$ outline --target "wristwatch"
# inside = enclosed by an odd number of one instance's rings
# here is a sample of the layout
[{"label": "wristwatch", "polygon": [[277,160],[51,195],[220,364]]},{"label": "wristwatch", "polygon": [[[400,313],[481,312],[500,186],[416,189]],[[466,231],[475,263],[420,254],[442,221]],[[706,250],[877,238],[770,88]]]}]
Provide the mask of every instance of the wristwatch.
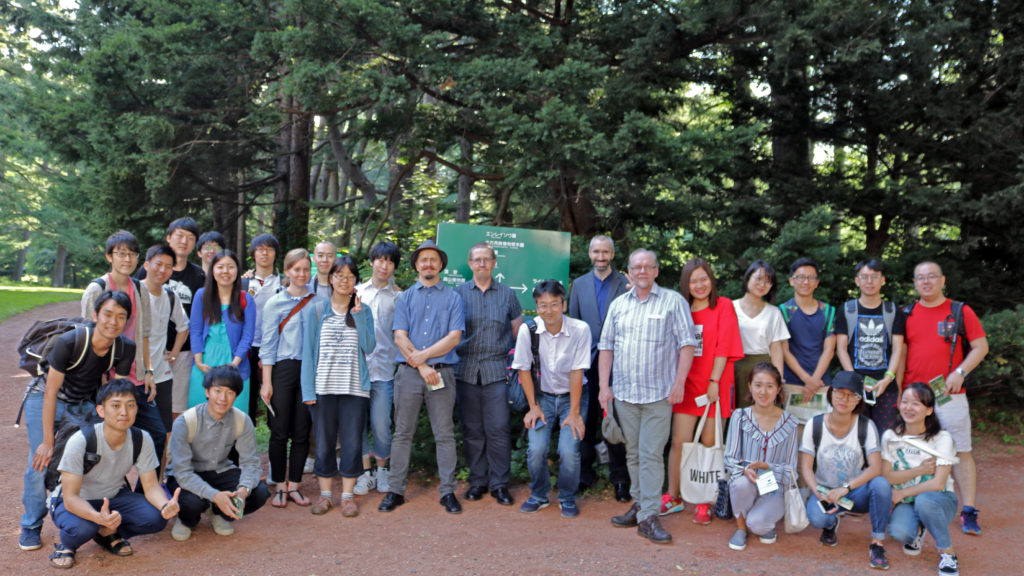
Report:
[{"label": "wristwatch", "polygon": [[153,375],[154,373],[155,372],[151,369],[147,369],[143,372],[147,375]]},{"label": "wristwatch", "polygon": [[966,379],[969,373],[960,367],[957,367],[954,372],[960,375],[961,377]]},{"label": "wristwatch", "polygon": [[851,487],[849,482],[843,482],[845,483],[841,484],[841,487],[846,489],[848,492],[848,493],[852,491]]}]

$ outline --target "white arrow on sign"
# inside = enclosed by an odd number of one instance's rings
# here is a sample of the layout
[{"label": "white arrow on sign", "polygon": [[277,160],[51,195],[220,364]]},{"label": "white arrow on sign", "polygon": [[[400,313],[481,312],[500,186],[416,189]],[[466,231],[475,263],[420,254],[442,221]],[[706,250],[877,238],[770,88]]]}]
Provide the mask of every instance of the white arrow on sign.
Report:
[{"label": "white arrow on sign", "polygon": [[502,273],[499,272],[495,277],[499,282],[503,281],[505,277]]},{"label": "white arrow on sign", "polygon": [[523,283],[520,287],[516,287],[512,286],[511,289],[515,290],[519,290],[523,293],[525,293],[527,289],[526,285]]}]

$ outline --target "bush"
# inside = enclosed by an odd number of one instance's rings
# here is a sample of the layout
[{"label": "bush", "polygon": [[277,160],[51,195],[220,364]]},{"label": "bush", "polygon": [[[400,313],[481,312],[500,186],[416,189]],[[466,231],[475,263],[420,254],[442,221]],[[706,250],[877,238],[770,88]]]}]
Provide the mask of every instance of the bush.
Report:
[{"label": "bush", "polygon": [[972,396],[987,397],[999,403],[1024,403],[1024,305],[1019,305],[1014,309],[989,313],[981,319],[987,335],[989,353],[972,375],[969,385]]}]

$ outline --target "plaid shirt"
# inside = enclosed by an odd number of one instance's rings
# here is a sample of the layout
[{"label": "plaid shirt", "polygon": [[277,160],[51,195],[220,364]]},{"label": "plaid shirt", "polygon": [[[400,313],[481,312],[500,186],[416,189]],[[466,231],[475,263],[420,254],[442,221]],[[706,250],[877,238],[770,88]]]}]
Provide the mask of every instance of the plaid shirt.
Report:
[{"label": "plaid shirt", "polygon": [[523,314],[518,299],[512,289],[493,279],[486,292],[479,290],[474,281],[470,280],[457,287],[456,291],[461,297],[464,304],[466,330],[457,350],[460,361],[455,368],[456,379],[476,384],[478,380],[484,384],[506,380],[507,353],[513,348],[515,336],[512,330],[512,322]]}]

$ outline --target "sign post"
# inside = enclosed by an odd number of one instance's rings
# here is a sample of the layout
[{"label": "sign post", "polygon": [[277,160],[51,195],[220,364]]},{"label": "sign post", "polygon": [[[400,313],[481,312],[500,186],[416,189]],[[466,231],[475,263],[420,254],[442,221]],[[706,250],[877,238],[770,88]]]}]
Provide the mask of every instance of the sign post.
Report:
[{"label": "sign post", "polygon": [[493,274],[495,279],[509,287],[515,292],[523,309],[534,310],[532,294],[533,287],[545,278],[561,281],[568,291],[569,277],[570,233],[564,232],[470,225],[451,223],[439,223],[437,234],[437,244],[449,257],[448,267],[442,272],[442,280],[450,286],[455,287],[471,279],[473,275],[468,263],[469,249],[478,242],[487,242],[495,249],[497,261]]}]

